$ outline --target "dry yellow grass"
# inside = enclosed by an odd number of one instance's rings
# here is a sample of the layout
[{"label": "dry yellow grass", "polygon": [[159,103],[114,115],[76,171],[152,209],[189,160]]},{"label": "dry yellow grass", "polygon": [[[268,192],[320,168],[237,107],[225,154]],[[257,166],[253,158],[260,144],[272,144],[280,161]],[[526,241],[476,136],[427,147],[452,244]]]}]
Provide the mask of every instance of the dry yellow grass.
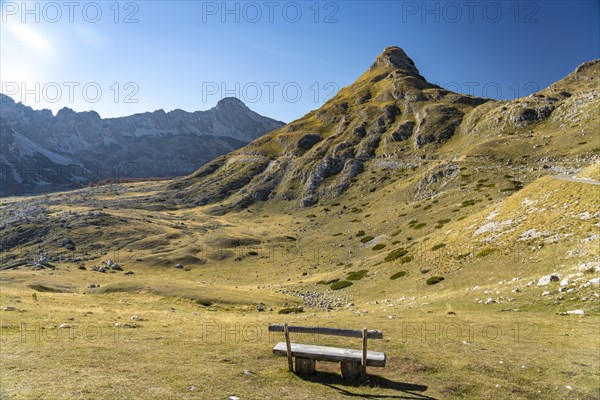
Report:
[{"label": "dry yellow grass", "polygon": [[[460,189],[437,202],[398,201],[402,193],[352,199],[352,191],[339,201],[362,210],[338,215],[317,206],[312,215],[287,209],[285,204],[258,205],[245,212],[211,217],[201,208],[162,212],[112,207],[103,211],[124,221],[106,228],[108,234],[97,239],[108,246],[85,263],[89,270],[79,270],[76,263],[60,262],[57,270],[32,271],[26,267],[0,272],[0,307],[14,306],[16,311],[1,311],[1,375],[2,399],[131,399],[217,399],[235,395],[242,399],[382,397],[427,398],[481,398],[516,399],[597,398],[600,379],[598,358],[600,319],[594,285],[561,300],[555,286],[550,297],[540,295],[545,288],[525,284],[555,270],[568,275],[574,267],[593,258],[595,243],[580,240],[597,231],[595,218],[571,220],[573,238],[531,250],[535,243],[501,242],[493,254],[446,262],[465,248],[475,253],[485,248],[477,237],[452,234],[476,229],[495,208],[499,218],[515,218],[523,199],[545,199],[548,207],[565,200],[578,204],[568,212],[578,214],[596,206],[592,186],[546,178],[496,204],[477,203],[453,214],[452,205],[461,204]],[[371,369],[369,384],[353,385],[341,380],[337,364],[318,363],[316,376],[304,380],[287,372],[285,359],[272,355],[271,349],[282,337],[267,332],[268,323],[280,323],[382,329],[386,340],[373,342],[371,348],[388,354],[388,367]],[[280,292],[284,290],[327,292],[328,287],[316,282],[346,277],[349,272],[368,269],[367,275],[347,289],[331,293],[345,302],[331,311],[307,308],[303,314],[278,315],[280,308],[301,304],[301,298]],[[534,225],[556,230],[566,223],[559,212],[541,220],[532,212],[513,236]],[[135,275],[92,273],[89,266],[114,258]],[[298,341],[359,348],[356,340],[295,336]],[[404,246],[417,257],[406,263],[382,261],[389,250]],[[426,286],[425,279],[439,273],[447,279],[436,285]],[[27,287],[32,284],[58,289],[65,293],[40,292]],[[364,245],[355,234],[362,229],[375,238]],[[557,315],[575,308],[586,309],[583,317]],[[490,296],[504,303],[485,305],[474,300]],[[58,204],[51,206],[52,215],[74,208]],[[390,276],[401,269],[409,274],[392,281]],[[414,229],[413,218],[428,224],[421,229]],[[452,219],[437,230],[433,225],[446,217]],[[381,251],[371,250],[375,242],[388,245]],[[429,249],[441,241],[447,245],[436,252]],[[375,212],[379,209],[396,210],[394,216]],[[82,204],[76,209],[82,213],[94,209]],[[128,191],[144,190],[144,185],[128,186]],[[173,268],[180,259],[188,270]],[[128,239],[123,244],[112,241],[114,236]],[[258,302],[264,303],[267,311],[256,311]],[[580,253],[567,257],[566,252],[575,248]],[[518,276],[516,283],[498,284]],[[407,189],[412,181],[395,184]],[[345,299],[356,304],[346,308]],[[92,282],[101,288],[87,289]],[[136,324],[135,328],[114,324]],[[558,256],[564,268],[555,264]],[[510,293],[516,285],[522,291]]]}]

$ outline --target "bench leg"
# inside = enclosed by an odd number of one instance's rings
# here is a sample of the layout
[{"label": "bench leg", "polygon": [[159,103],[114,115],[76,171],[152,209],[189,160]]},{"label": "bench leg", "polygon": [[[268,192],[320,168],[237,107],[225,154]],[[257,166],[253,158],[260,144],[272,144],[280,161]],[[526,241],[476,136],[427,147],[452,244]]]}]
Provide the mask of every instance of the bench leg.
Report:
[{"label": "bench leg", "polygon": [[362,373],[361,362],[341,362],[341,372],[344,379],[348,381],[356,381],[360,379]]},{"label": "bench leg", "polygon": [[315,360],[309,359],[307,358],[295,357],[295,370],[297,374],[303,376],[307,376],[311,375],[315,373]]}]

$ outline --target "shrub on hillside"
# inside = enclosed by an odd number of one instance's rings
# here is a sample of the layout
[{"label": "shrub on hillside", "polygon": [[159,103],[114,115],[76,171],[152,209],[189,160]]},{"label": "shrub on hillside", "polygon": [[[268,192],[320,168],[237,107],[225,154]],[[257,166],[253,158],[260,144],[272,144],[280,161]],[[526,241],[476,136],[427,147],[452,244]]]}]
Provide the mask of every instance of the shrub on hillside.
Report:
[{"label": "shrub on hillside", "polygon": [[427,285],[433,285],[443,281],[446,278],[439,276],[433,276],[429,278],[426,280]]},{"label": "shrub on hillside", "polygon": [[389,253],[386,256],[384,260],[387,262],[390,262],[395,260],[407,254],[409,252],[405,249],[403,248],[400,248],[393,250]]},{"label": "shrub on hillside", "polygon": [[341,281],[339,281],[334,283],[329,287],[333,290],[338,290],[351,286],[353,283],[349,281],[343,280]]},{"label": "shrub on hillside", "polygon": [[476,253],[477,258],[478,257],[484,257],[494,252],[496,250],[493,248],[486,248]]},{"label": "shrub on hillside", "polygon": [[358,270],[360,271],[355,271],[348,273],[347,278],[349,280],[359,280],[363,278],[367,275],[368,271],[369,270]]},{"label": "shrub on hillside", "polygon": [[395,280],[401,277],[403,277],[407,275],[407,272],[405,271],[399,271],[390,276],[391,281],[392,280]]}]

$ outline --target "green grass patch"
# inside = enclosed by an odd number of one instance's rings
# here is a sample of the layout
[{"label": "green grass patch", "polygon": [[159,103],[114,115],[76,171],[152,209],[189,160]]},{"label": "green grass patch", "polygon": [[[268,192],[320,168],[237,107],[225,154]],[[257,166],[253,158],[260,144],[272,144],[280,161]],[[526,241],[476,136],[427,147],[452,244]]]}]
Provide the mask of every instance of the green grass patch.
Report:
[{"label": "green grass patch", "polygon": [[340,281],[333,283],[330,287],[331,290],[339,290],[353,285],[353,283],[349,281],[343,280],[341,281]]},{"label": "green grass patch", "polygon": [[354,271],[347,274],[347,278],[348,280],[352,280],[354,281],[363,279],[368,273],[368,270],[361,270],[357,271]]},{"label": "green grass patch", "polygon": [[476,253],[476,257],[484,257],[489,255],[493,253],[496,249],[494,248],[486,248]]},{"label": "green grass patch", "polygon": [[304,311],[302,307],[286,307],[288,308],[284,308],[278,311],[278,314],[295,314],[304,312]]},{"label": "green grass patch", "polygon": [[384,261],[389,262],[393,261],[407,254],[409,252],[405,249],[403,248],[399,248],[394,250],[393,250],[389,253],[385,257]]},{"label": "green grass patch", "polygon": [[476,199],[468,199],[470,200],[465,200],[461,203],[461,207],[466,207],[475,205],[477,201]]},{"label": "green grass patch", "polygon": [[404,264],[409,262],[413,260],[413,256],[409,255],[404,255],[406,256],[401,257],[399,261],[400,261],[401,264]]},{"label": "green grass patch", "polygon": [[379,243],[372,247],[372,251],[373,250],[375,251],[380,250],[386,247],[386,244],[383,244]]},{"label": "green grass patch", "polygon": [[441,276],[432,276],[426,280],[426,284],[429,285],[433,285],[443,281],[445,278]]},{"label": "green grass patch", "polygon": [[366,243],[374,239],[374,236],[365,236],[359,241],[362,243]]},{"label": "green grass patch", "polygon": [[390,278],[391,280],[395,280],[402,277],[406,276],[408,273],[405,271],[400,271],[391,275]]},{"label": "green grass patch", "polygon": [[446,246],[446,244],[444,243],[440,243],[438,244],[437,244],[433,246],[432,246],[431,250],[434,251],[435,251],[442,248]]},{"label": "green grass patch", "polygon": [[28,287],[38,292],[58,293],[63,293],[66,292],[60,289],[50,287],[38,284],[31,284],[26,287]]}]

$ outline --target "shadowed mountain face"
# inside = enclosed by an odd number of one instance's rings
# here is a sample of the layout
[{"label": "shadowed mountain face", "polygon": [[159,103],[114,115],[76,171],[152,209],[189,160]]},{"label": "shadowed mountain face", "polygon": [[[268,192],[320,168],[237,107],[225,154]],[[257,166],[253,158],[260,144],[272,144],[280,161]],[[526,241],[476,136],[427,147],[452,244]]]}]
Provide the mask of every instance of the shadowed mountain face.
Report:
[{"label": "shadowed mountain face", "polygon": [[53,116],[49,110],[37,111],[20,103],[15,103],[10,97],[0,94],[0,180],[1,184],[0,196],[16,195],[77,187],[100,179],[161,177],[185,175],[218,156],[239,148],[267,132],[281,127],[283,123],[260,115],[250,110],[239,99],[227,98],[220,101],[212,110],[188,113],[178,109],[167,113],[162,110],[118,118],[103,119],[95,112],[76,112],[66,107]]},{"label": "shadowed mountain face", "polygon": [[[593,162],[600,148],[597,137],[591,141],[582,141],[580,137],[598,129],[598,73],[600,64],[598,60],[581,65],[575,72],[541,92],[511,101],[497,101],[455,93],[427,82],[420,74],[414,62],[399,47],[388,47],[356,82],[342,90],[322,107],[287,125],[256,140],[243,148],[210,162],[191,175],[175,181],[163,195],[173,203],[183,206],[201,205],[219,202],[228,203],[222,210],[243,208],[257,201],[284,200],[305,207],[327,200],[331,201],[354,185],[366,187],[375,182],[380,171],[386,168],[411,168],[415,175],[424,174],[423,186],[443,186],[445,181],[456,177],[461,163],[484,163],[491,168],[520,165],[533,171],[552,171],[579,162]],[[370,185],[371,192],[385,186],[381,183]]]}]

